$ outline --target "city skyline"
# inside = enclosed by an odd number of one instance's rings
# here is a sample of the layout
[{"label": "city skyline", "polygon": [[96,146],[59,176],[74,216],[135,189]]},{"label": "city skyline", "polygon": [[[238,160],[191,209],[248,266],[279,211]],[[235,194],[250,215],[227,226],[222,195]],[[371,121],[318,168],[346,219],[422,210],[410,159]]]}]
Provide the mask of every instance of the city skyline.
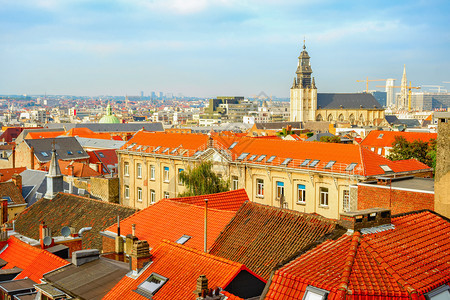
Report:
[{"label": "city skyline", "polygon": [[[261,92],[283,98],[288,97],[304,38],[311,58],[311,65],[319,92],[355,92],[365,90],[365,84],[355,80],[395,78],[399,85],[405,63],[408,80],[414,85],[439,85],[450,89],[450,80],[448,54],[450,49],[449,22],[446,13],[450,7],[446,1],[410,1],[366,3],[355,1],[277,1],[189,0],[152,1],[140,0],[88,1],[24,0],[11,2],[0,0],[0,63],[2,70],[0,77],[0,94],[16,94],[127,95],[149,94],[154,90],[199,97],[213,97],[217,95],[239,95],[250,96]],[[368,88],[373,89],[384,82],[372,82]]]}]

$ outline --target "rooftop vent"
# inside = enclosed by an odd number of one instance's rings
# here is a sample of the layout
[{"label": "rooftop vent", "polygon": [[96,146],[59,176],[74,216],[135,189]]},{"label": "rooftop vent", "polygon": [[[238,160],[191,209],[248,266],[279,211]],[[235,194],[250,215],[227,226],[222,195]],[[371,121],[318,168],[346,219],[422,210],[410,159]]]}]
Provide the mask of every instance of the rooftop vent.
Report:
[{"label": "rooftop vent", "polygon": [[348,229],[355,230],[359,230],[365,228],[369,228],[389,224],[391,223],[391,213],[390,209],[378,208],[373,208],[371,209],[362,210],[351,212],[345,212],[341,213],[339,223],[343,226]]}]

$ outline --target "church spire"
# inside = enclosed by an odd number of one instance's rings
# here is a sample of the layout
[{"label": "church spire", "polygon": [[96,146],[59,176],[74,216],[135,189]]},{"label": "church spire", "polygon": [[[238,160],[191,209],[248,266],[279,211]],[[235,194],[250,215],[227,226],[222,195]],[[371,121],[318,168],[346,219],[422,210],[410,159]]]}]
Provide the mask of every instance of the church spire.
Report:
[{"label": "church spire", "polygon": [[47,185],[47,189],[46,193],[44,197],[48,199],[52,199],[56,196],[58,192],[63,192],[63,178],[57,158],[56,159],[55,141],[53,141],[52,157],[51,158],[48,174],[46,176]]},{"label": "church spire", "polygon": [[298,66],[296,71],[297,77],[297,84],[305,88],[312,88],[311,79],[312,70],[310,64],[310,57],[307,51],[306,50],[306,44],[304,39],[303,44],[303,50],[298,58]]},{"label": "church spire", "polygon": [[406,108],[407,106],[408,90],[407,85],[406,68],[404,63],[403,77],[402,75],[401,85],[400,100],[399,107]]}]

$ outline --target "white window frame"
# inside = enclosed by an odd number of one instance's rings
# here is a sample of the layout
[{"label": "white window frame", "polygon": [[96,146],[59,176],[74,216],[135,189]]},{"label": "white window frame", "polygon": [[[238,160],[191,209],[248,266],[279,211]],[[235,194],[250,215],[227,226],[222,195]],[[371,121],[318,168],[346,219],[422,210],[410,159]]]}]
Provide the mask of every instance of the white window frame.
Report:
[{"label": "white window frame", "polygon": [[181,168],[179,168],[178,171],[178,184],[180,185],[184,185],[184,181],[180,179],[179,175],[181,175],[179,174],[185,170]]},{"label": "white window frame", "polygon": [[237,190],[239,187],[239,178],[236,176],[232,176],[232,190]]},{"label": "white window frame", "polygon": [[129,199],[130,195],[129,191],[129,187],[130,186],[126,185],[124,187],[124,197],[127,199]]},{"label": "white window frame", "polygon": [[325,187],[321,187],[319,188],[320,202],[320,206],[324,207],[328,207],[329,205],[329,189]]},{"label": "white window frame", "polygon": [[343,190],[343,211],[346,212],[350,211],[351,209],[350,195],[350,191],[348,190]]},{"label": "white window frame", "polygon": [[141,163],[137,163],[136,168],[136,174],[137,178],[142,178],[142,165]]},{"label": "white window frame", "polygon": [[446,292],[450,294],[450,289],[449,285],[445,284],[425,294],[425,298],[429,300],[433,300],[435,297],[440,295],[441,294]]},{"label": "white window frame", "polygon": [[[297,204],[306,204],[306,185],[302,184],[297,184]],[[303,188],[299,187],[302,186]]]},{"label": "white window frame", "polygon": [[156,194],[155,190],[151,189],[150,192],[150,203],[152,203],[152,204],[156,202]]},{"label": "white window frame", "polygon": [[264,197],[264,180],[259,178],[257,178],[256,181],[256,196],[259,197]]},{"label": "white window frame", "polygon": [[377,153],[378,155],[382,155],[382,148],[378,148]]},{"label": "white window frame", "polygon": [[[330,292],[319,288],[318,288],[308,285],[310,286],[307,286],[304,294],[302,300],[306,300],[317,299],[317,296],[321,297],[321,300],[326,300],[329,293]],[[310,295],[313,295],[313,297],[308,296]]]},{"label": "white window frame", "polygon": [[164,173],[164,182],[169,182],[169,174],[170,170],[169,167],[165,166],[167,167],[163,167]]},{"label": "white window frame", "polygon": [[280,200],[282,197],[283,196],[285,195],[285,191],[284,182],[280,181],[276,181],[276,199]]},{"label": "white window frame", "polygon": [[168,191],[164,191],[164,198],[166,199],[170,198],[170,193]]},{"label": "white window frame", "polygon": [[150,165],[150,180],[155,180],[155,174],[156,172],[155,165]]},{"label": "white window frame", "polygon": [[129,164],[130,163],[126,162],[124,164],[124,176],[129,176]]},{"label": "white window frame", "polygon": [[138,202],[142,202],[142,189],[143,188],[139,187],[137,189],[137,200]]}]

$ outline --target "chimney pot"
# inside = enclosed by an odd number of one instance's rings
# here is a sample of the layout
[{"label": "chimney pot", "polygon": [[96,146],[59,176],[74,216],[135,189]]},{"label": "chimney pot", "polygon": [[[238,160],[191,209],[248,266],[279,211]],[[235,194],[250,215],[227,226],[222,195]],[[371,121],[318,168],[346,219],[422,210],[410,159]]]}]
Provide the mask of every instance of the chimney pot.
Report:
[{"label": "chimney pot", "polygon": [[362,210],[358,211],[341,213],[339,223],[343,226],[348,229],[355,230],[361,230],[359,229],[374,227],[391,223],[391,212],[389,209],[379,208],[373,208],[371,209]]}]

